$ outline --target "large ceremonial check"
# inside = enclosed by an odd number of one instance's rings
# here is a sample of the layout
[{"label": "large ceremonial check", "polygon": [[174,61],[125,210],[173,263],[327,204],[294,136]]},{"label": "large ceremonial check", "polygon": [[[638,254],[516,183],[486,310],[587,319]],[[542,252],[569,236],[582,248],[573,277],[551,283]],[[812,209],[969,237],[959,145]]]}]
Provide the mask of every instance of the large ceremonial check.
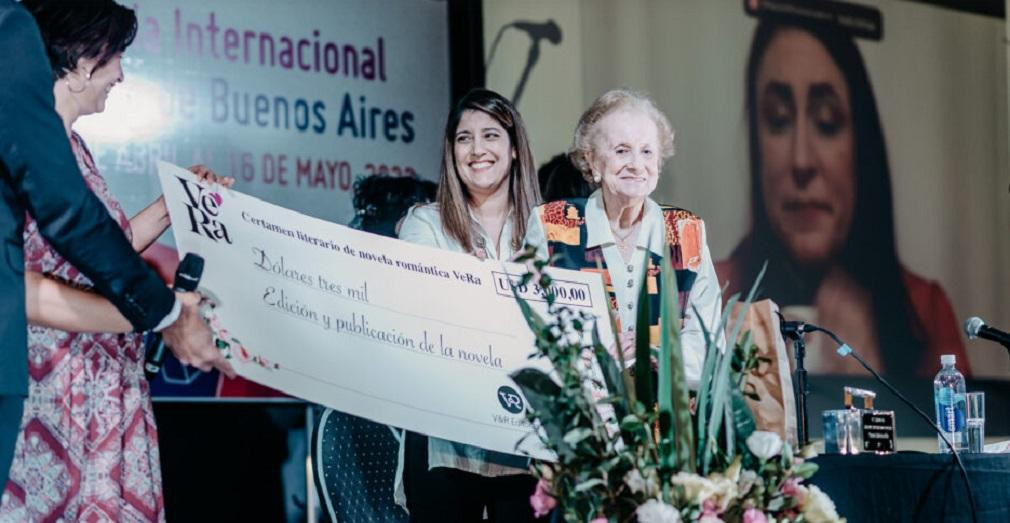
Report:
[{"label": "large ceremonial check", "polygon": [[[528,358],[534,349],[534,340],[511,290],[526,270],[522,265],[480,260],[472,256],[406,243],[316,219],[219,186],[202,185],[189,172],[164,162],[158,170],[180,255],[191,252],[201,255],[206,262],[200,285],[218,300],[217,319],[226,329],[234,369],[244,377],[304,399],[382,423],[498,451],[552,459],[536,437],[525,437],[533,430],[525,415],[525,399],[507,373],[526,366],[543,367],[545,362]],[[599,274],[551,270],[559,302],[606,318],[607,304]],[[536,310],[543,311],[542,291],[531,284],[515,288]],[[604,340],[612,336],[609,320],[598,325]]]}]

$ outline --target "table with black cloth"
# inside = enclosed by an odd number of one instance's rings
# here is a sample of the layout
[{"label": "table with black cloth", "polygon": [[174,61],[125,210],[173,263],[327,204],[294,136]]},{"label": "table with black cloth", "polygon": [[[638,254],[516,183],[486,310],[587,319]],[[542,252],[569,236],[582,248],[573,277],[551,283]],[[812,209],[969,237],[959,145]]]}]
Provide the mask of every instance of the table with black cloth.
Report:
[{"label": "table with black cloth", "polygon": [[[972,515],[963,478],[952,456],[947,454],[930,454],[915,452],[903,452],[892,455],[863,454],[854,456],[834,455],[822,455],[811,460],[821,468],[810,480],[833,499],[840,515],[847,518],[850,523],[875,522],[972,522]],[[961,454],[974,494],[978,522],[1010,522],[1010,454]]]}]

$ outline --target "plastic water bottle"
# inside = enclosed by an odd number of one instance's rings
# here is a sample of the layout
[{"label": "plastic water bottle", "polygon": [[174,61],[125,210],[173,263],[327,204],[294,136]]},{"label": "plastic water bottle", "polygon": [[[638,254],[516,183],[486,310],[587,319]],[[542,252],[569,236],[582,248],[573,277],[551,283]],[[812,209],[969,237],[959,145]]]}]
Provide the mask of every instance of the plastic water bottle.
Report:
[{"label": "plastic water bottle", "polygon": [[[956,360],[955,355],[947,354],[940,357],[942,367],[934,379],[934,395],[937,424],[958,452],[964,451],[966,447],[965,418],[966,398],[965,377],[954,367]],[[938,436],[939,451],[949,453],[950,450],[945,442]]]}]

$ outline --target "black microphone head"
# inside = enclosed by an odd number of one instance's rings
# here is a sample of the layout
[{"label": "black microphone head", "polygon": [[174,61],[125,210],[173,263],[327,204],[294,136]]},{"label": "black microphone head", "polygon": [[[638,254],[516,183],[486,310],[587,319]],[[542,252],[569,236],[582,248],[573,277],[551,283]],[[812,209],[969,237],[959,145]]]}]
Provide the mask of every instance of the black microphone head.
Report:
[{"label": "black microphone head", "polygon": [[977,339],[980,329],[985,326],[985,322],[980,318],[976,316],[967,319],[964,323],[964,331],[969,339]]},{"label": "black microphone head", "polygon": [[528,33],[534,40],[542,38],[547,40],[556,45],[562,41],[562,32],[560,27],[552,18],[544,22],[536,22],[525,20],[516,20],[509,25]]},{"label": "black microphone head", "polygon": [[556,45],[560,43],[562,39],[562,33],[561,29],[558,25],[552,18],[547,21],[546,27],[545,36],[551,43]]},{"label": "black microphone head", "polygon": [[176,272],[173,288],[179,291],[190,292],[196,290],[204,269],[204,259],[200,256],[194,253],[187,253],[180,263]]}]

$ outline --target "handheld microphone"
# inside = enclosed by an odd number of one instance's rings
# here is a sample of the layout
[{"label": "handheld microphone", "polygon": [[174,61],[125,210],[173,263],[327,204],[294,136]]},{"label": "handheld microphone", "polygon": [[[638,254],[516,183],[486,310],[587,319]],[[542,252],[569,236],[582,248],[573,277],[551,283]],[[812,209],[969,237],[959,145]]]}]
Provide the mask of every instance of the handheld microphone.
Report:
[{"label": "handheld microphone", "polygon": [[[191,292],[197,289],[204,267],[204,259],[199,255],[192,253],[187,253],[177,268],[173,284],[173,290],[180,292]],[[145,345],[145,359],[144,368],[146,377],[150,380],[154,379],[160,372],[166,356],[166,349],[162,339],[162,333],[150,333],[147,337]]]},{"label": "handheld microphone", "polygon": [[975,315],[964,322],[964,331],[970,339],[980,338],[999,343],[1010,350],[1010,333],[1005,332],[995,328],[986,325],[984,321]]}]

